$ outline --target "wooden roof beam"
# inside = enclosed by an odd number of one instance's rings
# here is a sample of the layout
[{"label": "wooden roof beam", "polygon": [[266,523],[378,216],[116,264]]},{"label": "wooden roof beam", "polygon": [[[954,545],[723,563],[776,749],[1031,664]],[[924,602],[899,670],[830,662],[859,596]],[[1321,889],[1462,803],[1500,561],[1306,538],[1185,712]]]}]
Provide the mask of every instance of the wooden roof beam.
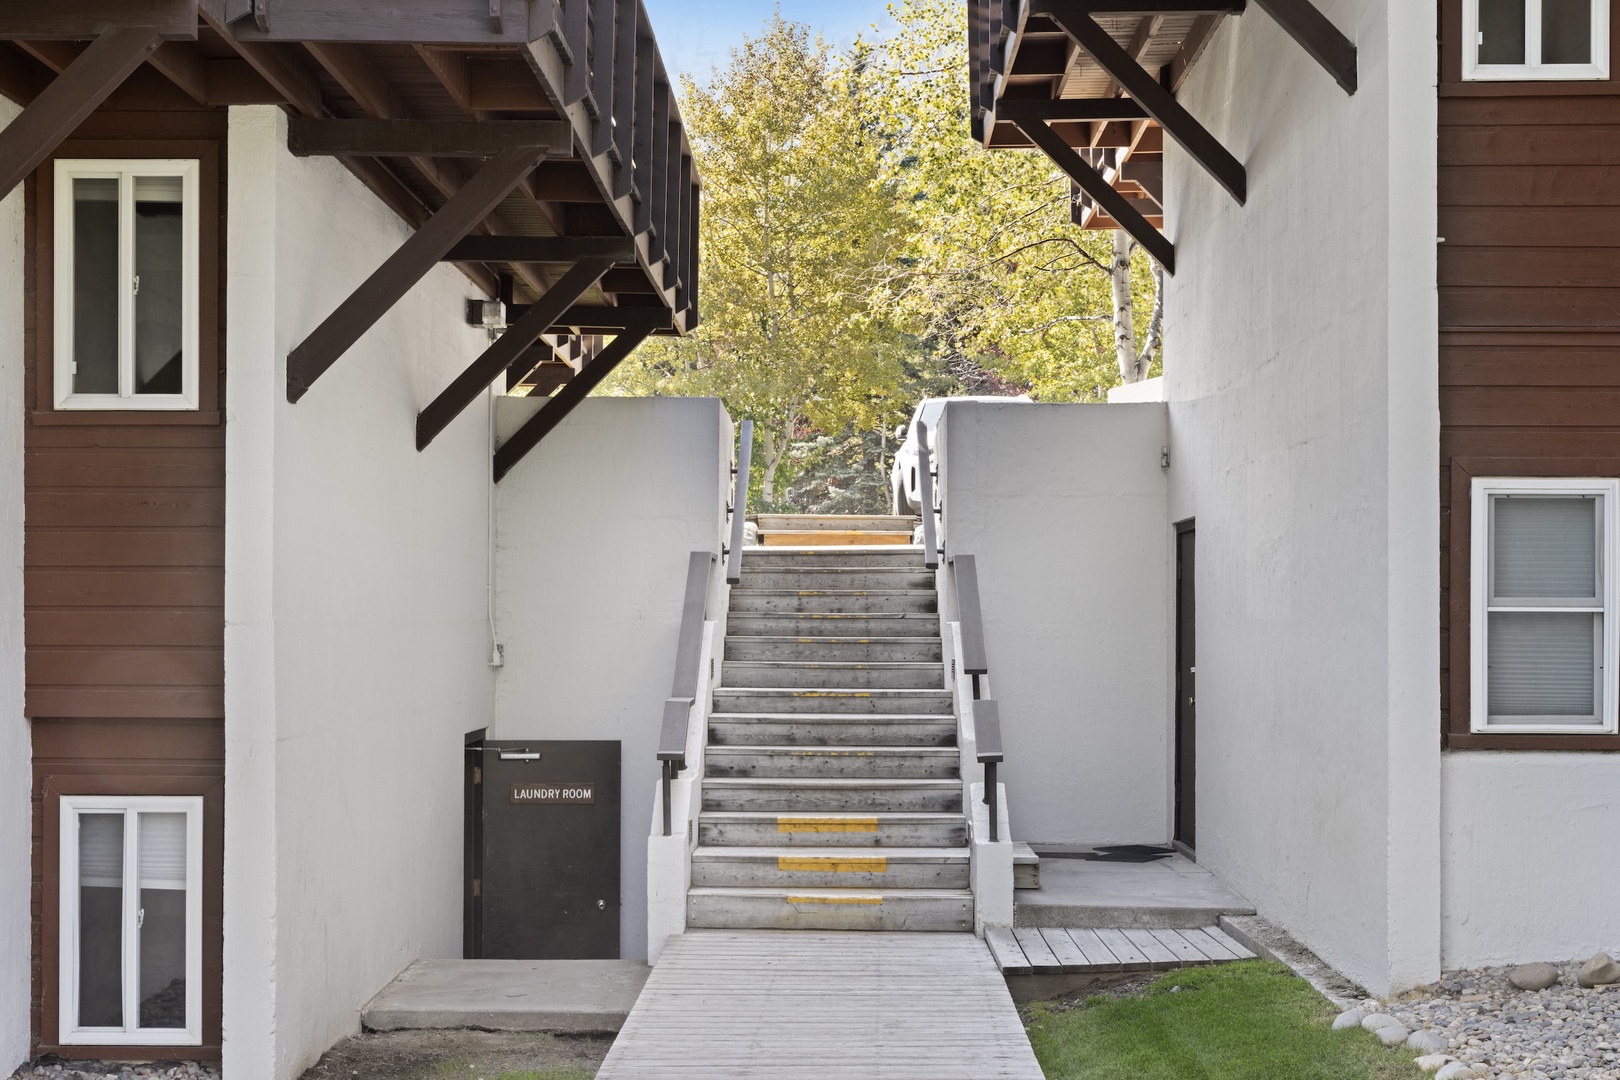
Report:
[{"label": "wooden roof beam", "polygon": [[99,38],[111,30],[134,27],[149,28],[162,40],[193,40],[197,39],[198,0],[6,0],[0,7],[0,38],[16,40],[78,40]]},{"label": "wooden roof beam", "polygon": [[0,196],[1,200],[52,153],[119,85],[157,49],[163,39],[158,28],[150,26],[125,26],[105,31],[0,132]]},{"label": "wooden roof beam", "polygon": [[417,417],[416,447],[421,452],[441,432],[504,371],[537,341],[542,334],[612,266],[612,258],[592,257],[578,261],[533,305],[438,395]]},{"label": "wooden roof beam", "polygon": [[652,332],[653,325],[650,318],[647,322],[626,328],[560,388],[544,406],[495,451],[493,463],[494,480],[499,481],[548,434]]},{"label": "wooden roof beam", "polygon": [[464,237],[496,207],[546,152],[541,146],[507,149],[483,166],[467,183],[287,356],[287,393],[289,402],[296,403],[331,365],[412,288],[456,242]]},{"label": "wooden roof beam", "polygon": [[566,263],[588,258],[608,258],[615,264],[634,264],[638,255],[632,238],[617,236],[546,236],[490,235],[464,237],[445,254],[443,261]]},{"label": "wooden roof beam", "polygon": [[1047,16],[1059,25],[1173,138],[1240,204],[1246,201],[1246,172],[1243,166],[1152,76],[1087,13],[1087,5],[1066,0],[1035,0]]},{"label": "wooden roof beam", "polygon": [[537,149],[554,156],[569,156],[572,148],[571,134],[566,121],[433,121],[394,119],[353,120],[293,118],[289,125],[288,147],[296,156],[351,155],[394,157],[488,157],[509,149]]},{"label": "wooden roof beam", "polygon": [[1075,150],[1067,145],[1045,122],[1031,121],[1020,125],[1028,137],[1151,255],[1172,275],[1175,270],[1174,246],[1160,231],[1148,222],[1142,214]]},{"label": "wooden roof beam", "polygon": [[1269,15],[1314,59],[1329,73],[1347,94],[1353,95],[1357,88],[1357,48],[1310,0],[1255,0],[1256,5]]}]

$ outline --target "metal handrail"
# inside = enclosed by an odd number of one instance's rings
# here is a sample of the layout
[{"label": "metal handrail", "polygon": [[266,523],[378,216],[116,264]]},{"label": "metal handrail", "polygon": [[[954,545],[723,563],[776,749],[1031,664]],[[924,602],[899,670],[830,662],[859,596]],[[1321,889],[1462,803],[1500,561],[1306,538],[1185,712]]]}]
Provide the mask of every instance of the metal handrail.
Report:
[{"label": "metal handrail", "polygon": [[731,502],[730,543],[727,552],[726,579],[728,584],[735,585],[740,583],[741,557],[746,518],[746,506],[748,497],[754,422],[746,420],[741,423],[738,455],[733,468],[733,488]]},{"label": "metal handrail", "polygon": [[957,554],[950,559],[954,573],[958,623],[961,635],[963,674],[971,676],[972,686],[976,757],[985,770],[984,801],[988,808],[991,843],[998,839],[997,766],[1005,759],[998,703],[990,698],[981,698],[981,680],[988,672],[975,556],[968,554]]},{"label": "metal handrail", "polygon": [[664,835],[669,837],[672,829],[671,786],[676,774],[685,767],[690,709],[697,699],[703,630],[709,581],[714,555],[709,551],[692,551],[690,555],[671,695],[665,701],[657,756],[662,768],[662,795]]},{"label": "metal handrail", "polygon": [[939,564],[939,551],[936,538],[933,473],[929,444],[929,434],[927,424],[919,419],[917,425],[918,447],[918,479],[920,506],[922,520],[925,567],[931,570],[937,569]]}]

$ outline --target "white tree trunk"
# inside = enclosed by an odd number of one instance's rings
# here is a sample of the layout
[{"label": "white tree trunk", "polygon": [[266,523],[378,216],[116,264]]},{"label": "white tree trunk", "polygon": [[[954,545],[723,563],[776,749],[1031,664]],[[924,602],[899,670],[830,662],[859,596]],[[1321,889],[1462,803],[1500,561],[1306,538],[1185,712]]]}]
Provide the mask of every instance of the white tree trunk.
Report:
[{"label": "white tree trunk", "polygon": [[1154,356],[1161,346],[1164,314],[1164,269],[1156,260],[1151,262],[1154,290],[1145,340],[1136,362],[1137,373],[1135,378],[1126,381],[1138,381],[1146,379]]},{"label": "white tree trunk", "polygon": [[1110,266],[1112,282],[1116,352],[1122,383],[1133,383],[1141,380],[1134,331],[1134,306],[1131,292],[1130,257],[1133,243],[1125,231],[1116,229],[1113,233],[1113,250]]}]

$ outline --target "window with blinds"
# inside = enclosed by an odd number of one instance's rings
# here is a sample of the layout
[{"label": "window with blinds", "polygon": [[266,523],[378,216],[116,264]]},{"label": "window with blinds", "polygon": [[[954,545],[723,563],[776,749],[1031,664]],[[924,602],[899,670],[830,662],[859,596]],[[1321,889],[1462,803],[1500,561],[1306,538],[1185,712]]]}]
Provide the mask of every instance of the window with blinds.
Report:
[{"label": "window with blinds", "polygon": [[196,1045],[200,1043],[201,845],[202,797],[114,796],[65,796],[61,798],[60,919],[60,1041],[64,1044]]},{"label": "window with blinds", "polygon": [[1613,549],[1617,480],[1535,478],[1474,481],[1473,730],[1485,732],[1605,731],[1614,729],[1615,700]]}]

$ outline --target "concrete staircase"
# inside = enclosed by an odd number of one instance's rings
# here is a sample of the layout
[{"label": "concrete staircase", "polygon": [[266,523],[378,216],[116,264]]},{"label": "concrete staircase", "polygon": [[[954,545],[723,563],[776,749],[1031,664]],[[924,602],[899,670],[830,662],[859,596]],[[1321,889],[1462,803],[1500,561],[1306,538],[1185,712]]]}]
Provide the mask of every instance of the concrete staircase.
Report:
[{"label": "concrete staircase", "polygon": [[973,905],[955,721],[945,682],[935,581],[918,548],[749,548],[742,555],[741,584],[732,588],[721,676],[710,717],[697,845],[692,857],[687,923],[692,928],[762,928],[962,931],[973,928]]}]

